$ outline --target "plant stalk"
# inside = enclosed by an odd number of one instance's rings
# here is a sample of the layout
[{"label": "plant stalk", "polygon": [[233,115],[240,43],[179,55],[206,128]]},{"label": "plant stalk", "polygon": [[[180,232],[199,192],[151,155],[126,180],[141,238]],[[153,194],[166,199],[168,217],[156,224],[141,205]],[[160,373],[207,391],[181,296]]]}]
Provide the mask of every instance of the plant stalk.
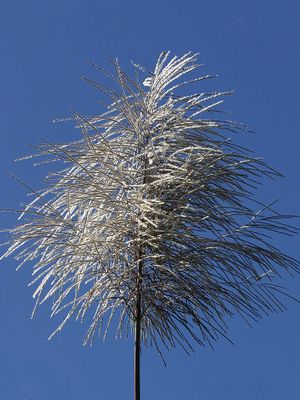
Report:
[{"label": "plant stalk", "polygon": [[139,248],[139,258],[137,276],[137,296],[136,300],[135,321],[135,333],[134,354],[134,400],[140,400],[140,364],[141,342],[141,286],[142,270],[141,251]]},{"label": "plant stalk", "polygon": [[140,287],[140,283],[138,283],[138,290],[136,306],[135,327],[135,332],[134,355],[134,400],[140,400],[140,361],[141,339],[141,300]]}]

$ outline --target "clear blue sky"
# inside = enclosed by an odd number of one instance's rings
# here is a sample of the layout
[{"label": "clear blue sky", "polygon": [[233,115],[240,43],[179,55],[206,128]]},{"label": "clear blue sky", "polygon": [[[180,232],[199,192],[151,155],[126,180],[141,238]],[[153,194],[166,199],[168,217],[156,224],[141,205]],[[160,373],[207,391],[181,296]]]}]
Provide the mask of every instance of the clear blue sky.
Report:
[{"label": "clear blue sky", "polygon": [[[70,125],[51,124],[54,118],[68,115],[70,107],[82,113],[92,114],[98,111],[97,101],[99,94],[80,80],[80,75],[97,76],[87,63],[90,58],[100,64],[105,63],[105,56],[116,56],[126,68],[132,60],[151,68],[160,51],[168,49],[179,55],[191,50],[200,53],[207,73],[218,73],[220,77],[209,82],[210,90],[235,89],[237,94],[225,102],[224,109],[232,111],[228,118],[247,123],[256,134],[242,136],[238,141],[253,150],[285,175],[284,179],[264,183],[257,197],[263,201],[280,199],[278,209],[300,214],[299,165],[300,129],[298,119],[300,104],[299,78],[300,64],[300,1],[263,0],[167,1],[117,0],[105,1],[87,0],[1,1],[0,24],[0,120],[1,138],[0,175],[1,191],[0,208],[17,207],[25,198],[25,191],[7,176],[12,171],[37,189],[45,171],[34,168],[28,162],[14,163],[13,159],[29,151],[24,143],[38,143],[40,139],[68,141],[77,134]],[[81,346],[85,327],[72,322],[50,342],[46,339],[58,322],[49,318],[49,304],[40,308],[35,319],[29,320],[33,304],[32,289],[25,286],[30,280],[30,265],[16,273],[14,259],[2,262],[0,272],[0,397],[9,400],[37,400],[132,399],[132,341],[95,341],[93,348]],[[166,353],[167,369],[152,349],[145,349],[142,358],[142,399],[203,400],[227,399],[234,400],[300,400],[300,305],[287,300],[288,311],[266,318],[250,329],[236,317],[228,322],[233,346],[223,340],[217,343],[214,351],[199,348],[190,358],[179,350]],[[298,238],[273,240],[292,256],[300,258]],[[294,280],[283,278],[292,293],[300,298],[300,276]],[[2,227],[15,224],[15,216],[0,215]]]}]

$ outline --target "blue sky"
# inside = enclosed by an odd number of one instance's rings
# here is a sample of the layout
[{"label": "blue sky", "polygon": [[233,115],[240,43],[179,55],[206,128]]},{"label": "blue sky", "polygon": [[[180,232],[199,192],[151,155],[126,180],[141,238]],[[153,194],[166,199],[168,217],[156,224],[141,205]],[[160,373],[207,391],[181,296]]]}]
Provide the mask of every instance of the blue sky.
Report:
[{"label": "blue sky", "polygon": [[[43,138],[53,141],[69,141],[77,135],[71,125],[52,124],[52,119],[69,115],[71,107],[83,114],[93,114],[101,110],[97,104],[99,94],[79,79],[81,74],[98,77],[86,62],[89,58],[102,65],[106,56],[118,57],[121,64],[129,69],[131,60],[151,68],[160,52],[169,49],[180,56],[189,50],[200,52],[205,72],[220,76],[208,83],[211,90],[235,89],[236,95],[225,100],[224,109],[231,112],[228,118],[247,123],[255,133],[239,137],[239,143],[251,148],[286,177],[272,182],[264,182],[257,196],[262,201],[280,200],[278,210],[300,214],[299,167],[300,130],[297,117],[300,106],[299,83],[300,57],[300,2],[295,0],[285,2],[276,0],[228,1],[136,1],[120,0],[107,2],[91,0],[13,1],[1,3],[0,28],[0,87],[1,155],[0,160],[1,208],[16,207],[25,200],[25,191],[8,176],[8,172],[14,172],[35,188],[39,187],[45,171],[33,168],[29,162],[13,163],[15,158],[29,151],[25,143],[37,143]],[[132,341],[95,341],[94,347],[83,347],[84,326],[72,322],[51,341],[46,340],[58,321],[49,319],[49,304],[41,307],[34,320],[29,320],[33,304],[32,289],[27,287],[31,274],[30,265],[15,273],[16,261],[10,259],[2,262],[0,272],[0,307],[1,319],[0,342],[0,390],[2,397],[9,400],[30,399],[37,400],[132,399]],[[166,354],[167,369],[153,349],[144,349],[142,357],[142,400],[157,398],[201,400],[228,399],[295,400],[300,398],[300,305],[287,300],[288,311],[265,318],[251,329],[237,318],[228,321],[233,346],[223,340],[217,343],[214,351],[199,348],[190,358],[179,350]],[[298,239],[274,238],[274,242],[292,256],[299,258]],[[283,282],[292,294],[300,297],[300,276],[293,280],[284,277]],[[1,226],[8,227],[15,223],[14,215],[1,215]]]}]

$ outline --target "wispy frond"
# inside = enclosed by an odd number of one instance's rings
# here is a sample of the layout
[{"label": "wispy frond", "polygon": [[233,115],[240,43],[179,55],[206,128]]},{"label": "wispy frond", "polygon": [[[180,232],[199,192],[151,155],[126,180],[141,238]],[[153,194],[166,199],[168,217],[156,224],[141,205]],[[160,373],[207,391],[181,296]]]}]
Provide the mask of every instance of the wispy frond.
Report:
[{"label": "wispy frond", "polygon": [[[191,53],[170,59],[169,53],[162,53],[153,72],[143,78],[143,84],[127,75],[114,60],[115,75],[108,73],[120,87],[116,91],[92,80],[87,81],[106,95],[110,103],[106,113],[88,118],[75,113],[74,118],[82,133],[82,139],[66,144],[55,144],[44,142],[38,147],[42,162],[64,161],[65,169],[49,174],[47,189],[32,192],[35,198],[20,213],[22,222],[11,231],[11,245],[2,258],[14,253],[21,266],[28,262],[34,266],[33,284],[37,286],[34,293],[38,305],[53,297],[52,315],[65,311],[65,318],[55,333],[73,316],[81,320],[88,315],[90,323],[85,341],[91,340],[98,329],[105,336],[114,315],[118,320],[117,335],[127,334],[136,318],[136,305],[139,298],[142,341],[155,345],[158,350],[163,343],[168,349],[179,344],[189,352],[194,341],[204,346],[227,334],[226,317],[236,312],[248,321],[255,320],[268,313],[284,309],[278,296],[281,289],[272,282],[285,271],[289,273],[299,272],[299,263],[273,246],[269,237],[273,232],[292,235],[295,231],[288,223],[291,216],[278,214],[269,206],[261,206],[258,211],[253,191],[262,176],[279,175],[261,160],[227,138],[226,132],[243,130],[242,124],[212,118],[214,110],[230,92],[180,94],[186,85],[201,87],[201,81],[211,76],[184,78],[200,68],[196,55]],[[134,64],[144,74],[146,70]]]}]

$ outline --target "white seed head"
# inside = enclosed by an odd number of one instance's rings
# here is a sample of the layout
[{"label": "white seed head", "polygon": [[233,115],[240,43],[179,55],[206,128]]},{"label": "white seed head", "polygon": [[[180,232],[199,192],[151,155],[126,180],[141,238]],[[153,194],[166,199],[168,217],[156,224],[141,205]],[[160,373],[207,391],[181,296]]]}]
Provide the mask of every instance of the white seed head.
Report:
[{"label": "white seed head", "polygon": [[142,340],[156,346],[174,346],[178,343],[188,350],[192,344],[186,334],[200,344],[210,343],[226,333],[224,318],[236,311],[246,319],[283,308],[276,296],[277,287],[270,282],[281,270],[298,271],[298,263],[268,243],[264,233],[292,231],[283,221],[284,217],[266,207],[258,212],[250,207],[252,197],[251,190],[261,175],[277,175],[267,165],[227,139],[225,132],[242,130],[242,126],[234,122],[217,119],[213,112],[229,92],[179,94],[185,86],[192,84],[198,87],[207,75],[183,81],[182,77],[199,70],[195,53],[169,59],[169,53],[163,53],[159,58],[152,75],[142,82],[149,90],[145,92],[137,80],[132,79],[114,62],[119,90],[113,90],[94,82],[89,82],[107,95],[111,103],[104,114],[93,117],[74,116],[83,138],[68,144],[43,143],[39,148],[39,155],[46,161],[64,161],[64,169],[49,174],[47,188],[33,193],[34,199],[22,212],[20,225],[11,230],[11,245],[3,257],[14,253],[21,266],[27,262],[33,265],[33,284],[37,286],[34,293],[37,305],[48,299],[53,298],[52,316],[63,310],[67,314],[57,331],[74,315],[80,320],[87,316],[90,324],[86,339],[91,341],[97,329],[105,336],[113,317],[118,321],[117,334],[128,333],[134,320],[138,279],[141,297],[142,321]]}]

